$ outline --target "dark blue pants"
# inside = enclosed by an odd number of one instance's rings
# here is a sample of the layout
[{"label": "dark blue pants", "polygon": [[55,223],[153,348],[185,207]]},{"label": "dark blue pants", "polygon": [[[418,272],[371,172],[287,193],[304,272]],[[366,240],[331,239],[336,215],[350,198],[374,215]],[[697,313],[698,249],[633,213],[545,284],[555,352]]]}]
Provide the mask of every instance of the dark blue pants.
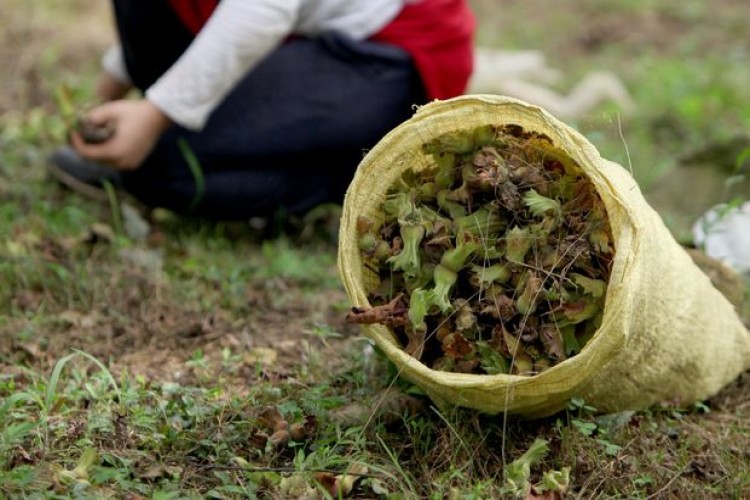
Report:
[{"label": "dark blue pants", "polygon": [[[284,43],[248,74],[213,113],[203,131],[193,132],[175,125],[165,133],[153,152],[139,169],[124,174],[123,182],[126,189],[146,204],[220,219],[238,219],[273,213],[282,207],[290,213],[302,213],[323,202],[340,202],[363,154],[391,129],[412,115],[412,105],[423,103],[425,99],[421,81],[408,54],[397,47],[366,41],[355,41],[337,33],[327,33],[317,38],[294,38]],[[150,0],[114,0],[115,12],[128,70],[138,88],[145,90],[179,57],[192,40],[192,36],[163,1]],[[202,194],[178,144],[183,139],[197,158],[204,181]]]}]

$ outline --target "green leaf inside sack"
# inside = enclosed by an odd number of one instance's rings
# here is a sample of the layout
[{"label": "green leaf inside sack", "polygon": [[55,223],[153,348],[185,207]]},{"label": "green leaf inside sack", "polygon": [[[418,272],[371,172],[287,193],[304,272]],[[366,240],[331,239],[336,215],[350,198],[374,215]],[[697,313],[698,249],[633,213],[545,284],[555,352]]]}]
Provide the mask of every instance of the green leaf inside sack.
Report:
[{"label": "green leaf inside sack", "polygon": [[434,369],[470,373],[535,375],[580,352],[600,326],[614,246],[603,203],[573,160],[553,146],[549,139],[513,126],[504,127],[488,126],[447,134],[426,143],[423,148],[433,164],[420,171],[408,170],[391,186],[382,205],[383,224],[358,224],[359,244],[364,260],[378,272],[382,285],[369,296],[373,306],[382,306],[400,294],[408,304],[405,326],[388,321],[407,352]]}]

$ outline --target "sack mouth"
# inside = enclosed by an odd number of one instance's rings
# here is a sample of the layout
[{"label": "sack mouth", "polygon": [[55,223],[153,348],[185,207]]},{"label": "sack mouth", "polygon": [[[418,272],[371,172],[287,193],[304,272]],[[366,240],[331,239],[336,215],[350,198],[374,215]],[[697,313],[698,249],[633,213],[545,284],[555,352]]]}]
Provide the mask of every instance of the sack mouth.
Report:
[{"label": "sack mouth", "polygon": [[393,332],[383,325],[366,325],[363,331],[397,366],[402,375],[425,390],[433,399],[440,400],[445,388],[452,392],[450,403],[491,412],[515,412],[531,415],[549,414],[564,407],[565,401],[584,392],[591,379],[626,345],[629,318],[620,311],[634,299],[624,283],[634,261],[632,257],[638,245],[636,218],[618,197],[609,180],[615,175],[628,189],[639,189],[632,178],[620,166],[602,159],[595,147],[582,136],[538,107],[504,96],[472,95],[431,103],[418,109],[414,116],[386,135],[362,160],[346,195],[340,229],[338,263],[340,275],[352,304],[361,307],[368,307],[367,290],[376,285],[377,275],[365,268],[357,245],[356,221],[359,214],[378,220],[378,210],[388,190],[406,169],[425,169],[432,164],[420,146],[441,134],[488,125],[517,125],[528,131],[546,135],[555,147],[577,163],[599,193],[604,188],[609,194],[603,201],[611,222],[615,252],[608,286],[602,323],[594,336],[579,353],[538,374],[530,376],[505,374],[487,375],[443,372],[431,369],[403,351]]}]

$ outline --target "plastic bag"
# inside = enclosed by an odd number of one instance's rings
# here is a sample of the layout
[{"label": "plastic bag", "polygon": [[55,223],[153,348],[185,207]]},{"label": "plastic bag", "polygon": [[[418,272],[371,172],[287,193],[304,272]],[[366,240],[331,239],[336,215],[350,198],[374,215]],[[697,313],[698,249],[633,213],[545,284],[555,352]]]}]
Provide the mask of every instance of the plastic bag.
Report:
[{"label": "plastic bag", "polygon": [[696,246],[704,248],[707,255],[723,262],[745,276],[750,276],[750,200],[738,207],[732,208],[726,205],[719,205],[706,212],[693,226],[693,235]]}]

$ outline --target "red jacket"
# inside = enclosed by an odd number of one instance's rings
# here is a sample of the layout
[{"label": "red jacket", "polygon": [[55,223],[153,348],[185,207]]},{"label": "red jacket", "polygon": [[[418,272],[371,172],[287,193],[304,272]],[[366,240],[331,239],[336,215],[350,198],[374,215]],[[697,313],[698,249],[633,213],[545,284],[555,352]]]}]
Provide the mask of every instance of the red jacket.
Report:
[{"label": "red jacket", "polygon": [[[422,79],[429,99],[445,99],[462,94],[465,90],[473,69],[473,38],[475,27],[475,19],[465,0],[423,0],[419,2],[406,5],[397,17],[379,32],[372,36],[371,40],[394,45],[401,47],[411,55]],[[168,0],[185,25],[194,33],[199,32],[218,4],[218,0]]]},{"label": "red jacket", "polygon": [[370,39],[399,46],[410,53],[421,76],[429,99],[445,99],[462,94],[465,90],[473,69],[473,38],[475,26],[475,18],[464,0],[423,0],[420,2],[407,5],[393,21]]}]

